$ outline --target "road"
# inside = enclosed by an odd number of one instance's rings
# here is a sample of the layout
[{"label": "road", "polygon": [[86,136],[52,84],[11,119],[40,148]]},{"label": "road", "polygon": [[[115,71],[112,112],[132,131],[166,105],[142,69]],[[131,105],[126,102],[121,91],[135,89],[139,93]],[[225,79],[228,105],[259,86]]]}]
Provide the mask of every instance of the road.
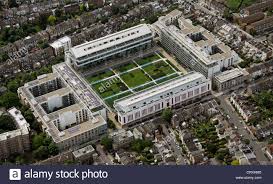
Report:
[{"label": "road", "polygon": [[246,126],[242,119],[233,108],[229,102],[227,97],[226,95],[223,95],[218,97],[218,98],[221,102],[220,107],[221,107],[223,112],[227,114],[229,117],[229,121],[235,125],[238,129],[238,133],[245,139],[249,139],[250,141],[250,146],[252,147],[255,154],[259,163],[263,164],[265,163],[269,163],[268,159],[266,158],[262,149],[265,145],[264,143],[261,143],[257,141],[254,135],[248,132],[245,128]]},{"label": "road", "polygon": [[170,143],[170,146],[172,149],[176,158],[177,158],[177,164],[180,165],[186,165],[184,158],[182,155],[182,151],[180,147],[176,145],[179,145],[176,140],[175,135],[171,135],[165,125],[163,123],[162,128],[163,126],[163,132],[166,136],[167,138],[167,142]]}]

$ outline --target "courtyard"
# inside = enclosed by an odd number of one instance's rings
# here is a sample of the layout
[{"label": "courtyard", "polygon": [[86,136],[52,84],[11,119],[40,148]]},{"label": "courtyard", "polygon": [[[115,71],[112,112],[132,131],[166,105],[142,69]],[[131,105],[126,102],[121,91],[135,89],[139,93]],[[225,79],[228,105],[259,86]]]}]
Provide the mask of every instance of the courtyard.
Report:
[{"label": "courtyard", "polygon": [[114,101],[135,93],[142,91],[146,89],[157,85],[163,82],[170,80],[183,74],[174,66],[160,53],[154,52],[147,56],[140,58],[134,59],[127,63],[119,66],[114,67],[99,73],[86,77],[86,79],[91,86],[102,99],[112,108]]}]

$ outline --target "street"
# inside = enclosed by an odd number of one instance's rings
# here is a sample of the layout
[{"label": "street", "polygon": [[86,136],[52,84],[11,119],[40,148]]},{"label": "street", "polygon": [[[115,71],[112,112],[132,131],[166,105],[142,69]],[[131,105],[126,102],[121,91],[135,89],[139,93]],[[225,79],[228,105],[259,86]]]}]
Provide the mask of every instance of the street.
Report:
[{"label": "street", "polygon": [[168,143],[170,143],[170,145],[177,159],[177,164],[180,165],[186,165],[185,160],[184,162],[184,157],[182,155],[182,149],[176,145],[179,145],[175,142],[177,142],[175,138],[175,135],[172,136],[169,132],[165,125],[163,123],[162,128],[163,126],[163,132],[166,136]]},{"label": "street", "polygon": [[229,121],[235,125],[238,129],[238,133],[245,139],[251,140],[249,145],[253,148],[253,151],[255,154],[259,163],[261,164],[265,163],[269,163],[268,159],[266,158],[262,149],[265,145],[264,143],[261,143],[256,140],[255,136],[248,132],[245,128],[246,126],[242,119],[233,108],[230,103],[229,104],[228,97],[225,95],[217,97],[221,102],[220,107],[221,107],[223,112],[226,113],[229,117]]}]

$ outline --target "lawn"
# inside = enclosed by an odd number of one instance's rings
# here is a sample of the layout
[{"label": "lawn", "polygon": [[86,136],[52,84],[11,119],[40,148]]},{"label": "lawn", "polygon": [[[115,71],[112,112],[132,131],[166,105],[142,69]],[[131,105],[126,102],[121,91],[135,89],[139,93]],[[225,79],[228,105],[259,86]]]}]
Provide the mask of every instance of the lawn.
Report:
[{"label": "lawn", "polygon": [[151,62],[157,60],[161,58],[157,55],[155,54],[153,55],[149,55],[151,56],[146,57],[136,60],[136,61],[139,65],[143,65]]},{"label": "lawn", "polygon": [[133,93],[129,91],[124,93],[123,93],[119,95],[115,96],[105,100],[106,103],[111,107],[113,107],[114,101],[122,98],[128,96],[132,94]]},{"label": "lawn", "polygon": [[120,66],[117,68],[115,68],[117,71],[121,73],[122,72],[124,72],[137,67],[134,63],[127,63],[127,64]]},{"label": "lawn", "polygon": [[173,73],[175,73],[175,71],[171,68],[169,64],[168,64],[164,61],[158,61],[160,62],[153,63],[144,67],[143,70],[145,70],[145,72],[146,72],[155,80],[157,79]]},{"label": "lawn", "polygon": [[227,0],[227,6],[231,9],[233,10],[237,10],[239,8],[245,7],[250,5],[255,2],[259,2],[256,0],[243,0],[241,7],[239,7],[241,3],[242,0]]},{"label": "lawn", "polygon": [[111,70],[107,70],[105,71],[100,73],[87,77],[86,78],[89,83],[95,82],[109,77],[114,75],[114,74]]},{"label": "lawn", "polygon": [[151,81],[151,79],[146,75],[145,74],[142,70],[138,69],[131,71],[127,73],[123,74],[120,76],[125,83],[130,87],[133,88],[146,83],[147,82]]},{"label": "lawn", "polygon": [[105,98],[113,95],[116,94],[121,93],[119,92],[124,91],[128,90],[128,89],[124,83],[117,78],[111,78],[113,79],[108,79],[104,81],[97,83],[93,85],[92,86],[99,95],[103,98]]}]

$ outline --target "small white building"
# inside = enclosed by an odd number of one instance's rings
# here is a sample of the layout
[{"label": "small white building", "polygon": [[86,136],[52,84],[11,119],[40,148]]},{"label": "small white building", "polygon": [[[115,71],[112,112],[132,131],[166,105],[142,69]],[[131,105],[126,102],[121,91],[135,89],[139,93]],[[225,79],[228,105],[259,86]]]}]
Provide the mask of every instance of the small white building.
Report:
[{"label": "small white building", "polygon": [[67,36],[63,37],[57,40],[50,44],[50,45],[52,48],[54,52],[54,53],[56,56],[59,55],[63,54],[64,52],[69,50],[71,47],[71,38]]}]

